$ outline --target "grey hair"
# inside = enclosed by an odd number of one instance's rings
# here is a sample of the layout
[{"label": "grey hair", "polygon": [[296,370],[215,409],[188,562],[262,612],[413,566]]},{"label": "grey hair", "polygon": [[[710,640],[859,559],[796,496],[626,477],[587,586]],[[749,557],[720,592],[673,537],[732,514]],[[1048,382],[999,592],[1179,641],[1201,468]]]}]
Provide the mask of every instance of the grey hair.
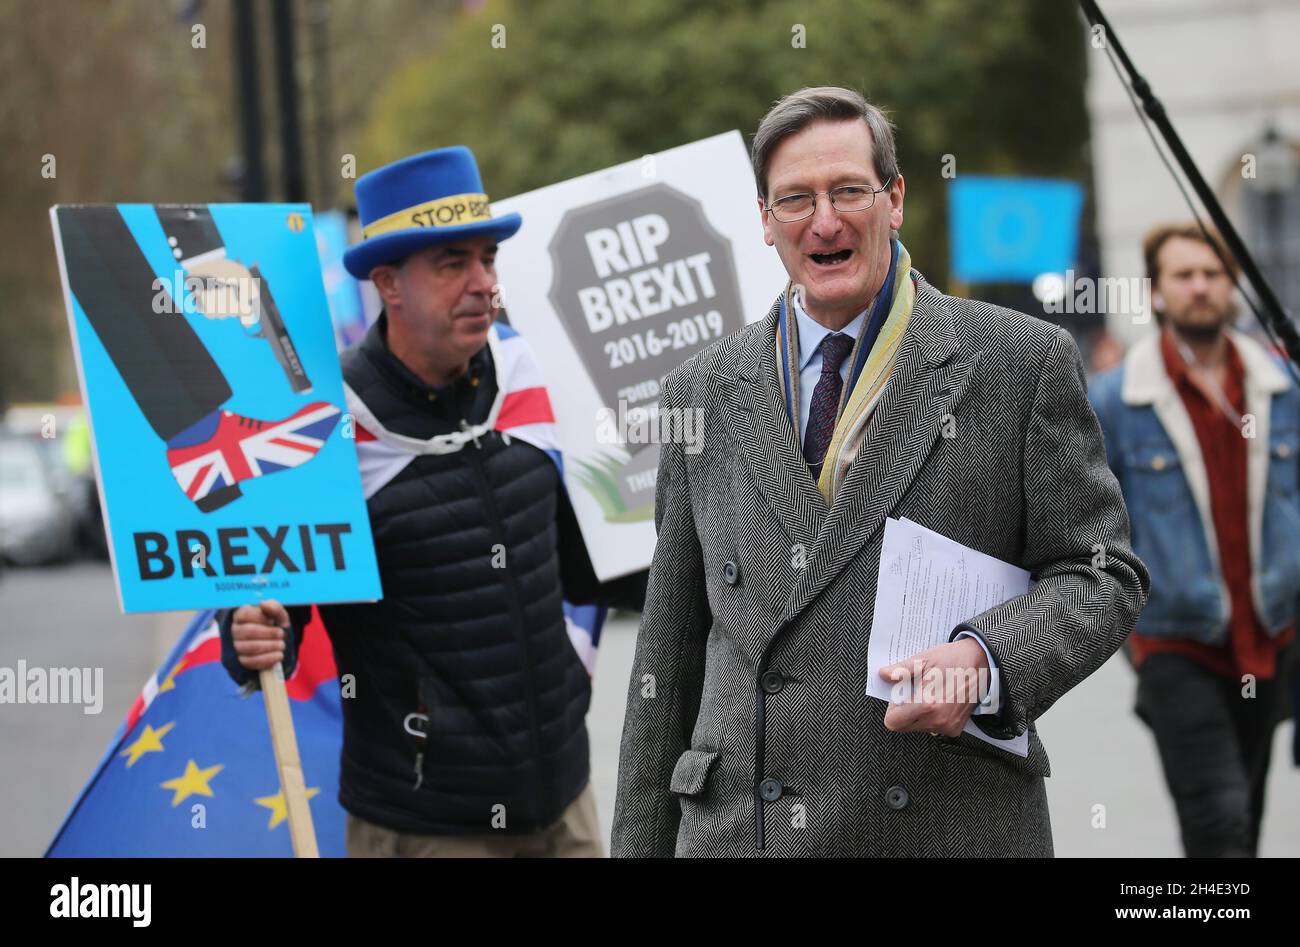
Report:
[{"label": "grey hair", "polygon": [[845,121],[859,119],[867,125],[872,139],[873,166],[881,184],[899,175],[893,125],[881,109],[871,104],[858,92],[840,87],[805,87],[778,100],[763,118],[753,138],[751,156],[760,199],[766,200],[768,183],[767,172],[772,155],[781,141],[818,121]]}]

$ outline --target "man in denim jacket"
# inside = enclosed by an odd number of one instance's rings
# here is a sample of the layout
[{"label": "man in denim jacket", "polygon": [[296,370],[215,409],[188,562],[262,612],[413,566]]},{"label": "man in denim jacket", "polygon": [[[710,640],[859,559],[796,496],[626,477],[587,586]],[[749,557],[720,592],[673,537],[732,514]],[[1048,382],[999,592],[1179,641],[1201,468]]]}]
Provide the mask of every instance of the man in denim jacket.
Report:
[{"label": "man in denim jacket", "polygon": [[1151,594],[1130,641],[1139,680],[1136,711],[1154,732],[1188,857],[1256,855],[1273,731],[1281,704],[1277,678],[1284,667],[1300,585],[1300,507],[1297,460],[1300,449],[1300,397],[1284,366],[1251,339],[1233,330],[1233,282],[1219,257],[1229,259],[1216,234],[1219,254],[1195,224],[1157,227],[1143,241],[1159,332],[1133,346],[1121,367],[1095,380],[1090,396],[1104,433],[1109,463],[1121,485],[1130,516],[1133,548],[1151,572]]}]

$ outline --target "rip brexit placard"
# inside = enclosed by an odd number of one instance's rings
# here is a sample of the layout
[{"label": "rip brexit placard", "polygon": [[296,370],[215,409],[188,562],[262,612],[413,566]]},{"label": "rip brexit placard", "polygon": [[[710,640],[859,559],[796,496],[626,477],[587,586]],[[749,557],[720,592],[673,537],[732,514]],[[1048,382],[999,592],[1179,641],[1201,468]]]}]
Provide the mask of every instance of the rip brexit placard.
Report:
[{"label": "rip brexit placard", "polygon": [[753,175],[740,133],[728,132],[493,204],[494,213],[520,212],[525,224],[496,259],[502,297],[510,322],[529,339],[547,376],[566,460],[564,477],[598,575],[603,581],[648,567],[654,549],[654,495],[661,446],[680,442],[691,455],[703,450],[701,412],[691,408],[660,408],[663,376],[719,339],[764,316],[787,280],[776,254],[764,244]]}]

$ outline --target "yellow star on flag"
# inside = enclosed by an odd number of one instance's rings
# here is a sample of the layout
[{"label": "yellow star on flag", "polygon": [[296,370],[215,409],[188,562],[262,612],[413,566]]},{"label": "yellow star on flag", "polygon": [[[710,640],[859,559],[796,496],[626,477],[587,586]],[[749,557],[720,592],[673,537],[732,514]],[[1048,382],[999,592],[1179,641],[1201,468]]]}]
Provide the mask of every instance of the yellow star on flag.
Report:
[{"label": "yellow star on flag", "polygon": [[174,722],[170,722],[156,730],[150,725],[146,724],[144,731],[138,738],[124,749],[119,755],[129,757],[126,766],[130,767],[144,754],[148,752],[160,752],[165,749],[161,741],[174,726]]},{"label": "yellow star on flag", "polygon": [[[287,819],[287,805],[282,788],[276,795],[258,798],[254,800],[256,804],[263,806],[271,810],[271,815],[268,826],[268,830],[275,828]],[[312,787],[305,790],[308,801],[320,792],[319,788]]]},{"label": "yellow star on flag", "polygon": [[172,669],[159,687],[158,693],[162,693],[174,689],[175,685],[174,681],[177,674],[181,672],[186,666],[186,661],[183,657]]},{"label": "yellow star on flag", "polygon": [[215,794],[207,783],[225,767],[220,764],[201,770],[192,759],[187,762],[185,772],[180,776],[162,783],[161,788],[172,789],[175,793],[172,803],[173,808],[191,795],[200,795],[211,797]]}]

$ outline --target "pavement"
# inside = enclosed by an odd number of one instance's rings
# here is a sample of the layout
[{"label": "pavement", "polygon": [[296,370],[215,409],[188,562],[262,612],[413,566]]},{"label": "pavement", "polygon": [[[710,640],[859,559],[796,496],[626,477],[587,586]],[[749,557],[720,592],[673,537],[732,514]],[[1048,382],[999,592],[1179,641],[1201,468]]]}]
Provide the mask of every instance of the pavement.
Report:
[{"label": "pavement", "polygon": [[[79,705],[0,704],[0,856],[32,856],[42,854],[142,687],[184,627],[189,614],[121,615],[108,566],[83,563],[46,569],[6,570],[0,580],[0,667],[15,667],[20,658],[35,667],[103,667],[103,707],[99,714],[85,714]],[[1134,674],[1119,655],[1065,696],[1037,724],[1050,757],[1053,775],[1047,780],[1056,854],[1063,857],[1181,856],[1177,827],[1150,733],[1132,713]],[[619,741],[636,636],[635,619],[621,616],[608,623],[601,644],[588,723],[591,737],[594,786],[607,841],[614,808]],[[1292,722],[1276,731],[1261,854],[1267,857],[1300,857],[1300,770],[1291,763]],[[1104,827],[1095,827],[1097,806],[1104,806]]]}]

